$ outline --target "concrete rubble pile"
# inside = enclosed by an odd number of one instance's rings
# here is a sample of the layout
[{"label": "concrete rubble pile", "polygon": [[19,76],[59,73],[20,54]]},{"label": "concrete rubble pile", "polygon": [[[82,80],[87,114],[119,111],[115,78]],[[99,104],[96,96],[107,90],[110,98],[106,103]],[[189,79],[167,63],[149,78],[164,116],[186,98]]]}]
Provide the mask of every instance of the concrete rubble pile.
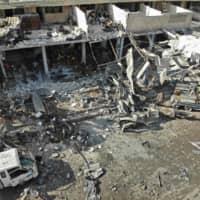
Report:
[{"label": "concrete rubble pile", "polygon": [[8,35],[13,33],[20,29],[21,19],[18,17],[9,17],[5,18],[1,18],[0,21],[0,40],[1,40]]},{"label": "concrete rubble pile", "polygon": [[[104,170],[99,165],[88,162],[82,151],[89,150],[92,144],[89,140],[89,131],[79,128],[81,121],[106,114],[109,110],[112,112],[113,107],[106,97],[108,97],[109,88],[103,90],[97,79],[92,81],[96,86],[83,87],[90,82],[83,80],[83,86],[79,89],[74,89],[70,92],[69,85],[62,88],[58,83],[54,83],[56,90],[49,90],[49,83],[46,88],[35,89],[36,86],[28,87],[28,83],[26,83],[27,88],[16,93],[12,93],[12,90],[1,94],[0,109],[0,116],[1,125],[0,130],[1,134],[0,138],[3,143],[10,146],[10,148],[25,149],[30,150],[35,156],[38,162],[39,174],[37,181],[39,185],[45,184],[47,177],[51,176],[55,183],[60,185],[61,179],[57,180],[56,177],[58,173],[54,173],[53,170],[62,167],[60,171],[63,181],[72,177],[71,173],[66,170],[62,171],[65,167],[61,163],[57,163],[55,160],[63,156],[60,152],[66,148],[70,148],[81,156],[84,160],[88,168],[84,172],[86,184],[84,190],[88,199],[100,199],[98,179],[104,174]],[[41,189],[36,188],[36,190],[29,190],[24,192],[19,199],[47,199],[40,196],[38,192]],[[103,79],[102,75],[98,75],[98,79]],[[50,187],[47,183],[46,187]]]},{"label": "concrete rubble pile", "polygon": [[[15,145],[17,141],[20,145],[24,139],[26,143],[26,139],[30,140],[30,136],[26,137],[25,132],[32,134],[38,134],[38,137],[46,137],[51,142],[58,142],[66,139],[71,137],[76,138],[79,134],[80,141],[82,136],[75,130],[76,125],[77,127],[76,122],[69,121],[67,116],[65,118],[65,114],[59,111],[56,107],[54,103],[55,97],[49,93],[50,96],[45,96],[43,92],[43,98],[36,92],[34,92],[29,96],[24,99],[17,98],[13,99],[7,99],[5,96],[1,103],[1,117],[7,120],[8,119],[14,122],[11,127],[2,127],[2,133],[1,137],[3,136],[2,140],[6,140],[7,137],[10,144],[13,140]],[[16,122],[16,117],[18,119]],[[21,140],[20,138],[24,138]],[[5,100],[7,103],[6,105]]]},{"label": "concrete rubble pile", "polygon": [[99,178],[104,174],[104,170],[100,167],[99,163],[93,163],[88,165],[88,170],[87,168],[84,172],[86,179],[86,183],[84,189],[84,190],[86,194],[86,200],[100,200],[101,198],[99,188],[99,183],[100,185]]},{"label": "concrete rubble pile", "polygon": [[[127,66],[125,68],[123,64],[120,63],[120,66],[122,68],[122,73],[112,77],[111,78],[116,89],[116,101],[119,113],[116,117],[118,119],[122,132],[139,132],[152,128],[154,129],[157,128],[158,122],[161,122],[162,116],[166,116],[171,118],[181,117],[181,118],[191,118],[199,119],[200,115],[199,115],[200,106],[199,106],[199,53],[198,48],[193,48],[194,46],[198,46],[199,43],[199,38],[196,38],[194,36],[178,36],[178,38],[169,41],[171,48],[164,48],[161,46],[158,48],[157,45],[151,52],[148,49],[142,49],[138,47],[136,40],[134,39],[132,35],[129,36],[129,39],[132,45],[132,47],[128,51],[126,57]],[[138,57],[133,56],[137,53]],[[160,47],[163,49],[160,53]],[[188,37],[191,39],[185,39]]]},{"label": "concrete rubble pile", "polygon": [[182,35],[184,36],[180,36],[177,40],[171,40],[169,45],[170,45],[173,50],[176,51],[181,52],[184,56],[185,58],[191,60],[189,61],[198,64],[200,59],[200,43],[199,38],[192,35]]}]

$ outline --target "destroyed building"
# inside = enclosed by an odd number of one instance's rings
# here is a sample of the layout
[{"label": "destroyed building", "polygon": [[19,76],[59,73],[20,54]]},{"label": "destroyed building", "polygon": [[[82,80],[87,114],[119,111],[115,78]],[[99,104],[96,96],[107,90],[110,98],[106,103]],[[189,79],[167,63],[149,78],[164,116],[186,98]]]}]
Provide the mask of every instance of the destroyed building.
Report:
[{"label": "destroyed building", "polygon": [[[54,48],[61,46],[76,48],[78,50],[77,55],[79,63],[86,64],[87,60],[91,56],[95,63],[100,61],[95,60],[93,53],[89,52],[88,48],[96,48],[95,44],[99,43],[106,48],[106,41],[111,40],[116,40],[117,52],[121,57],[123,53],[122,49],[127,32],[147,35],[146,34],[152,32],[158,32],[164,29],[177,29],[186,28],[191,25],[192,13],[188,10],[175,5],[160,2],[148,3],[145,5],[138,3],[122,1],[117,1],[118,5],[110,5],[106,1],[96,3],[88,1],[82,1],[74,3],[74,1],[55,1],[49,1],[48,3],[41,1],[0,1],[1,30],[0,36],[1,44],[1,67],[4,77],[7,78],[9,72],[6,73],[5,64],[9,70],[16,66],[16,62],[23,63],[27,69],[25,61],[21,62],[20,57],[17,61],[12,52],[19,57],[25,52],[27,52],[27,57],[29,68],[37,68],[37,64],[33,61],[42,54],[40,65],[43,65],[45,74],[49,74],[49,65],[53,65],[54,59],[50,59],[55,55],[50,55]],[[188,8],[190,7],[198,10],[198,5],[190,2],[180,2],[181,5]],[[152,42],[150,35],[149,42]]]},{"label": "destroyed building", "polygon": [[[123,0],[74,1],[70,0],[59,1],[25,0],[0,0],[0,153],[4,159],[0,159],[0,166],[3,166],[0,175],[0,200],[29,199],[85,199],[89,200],[108,199],[165,200],[170,199],[199,200],[198,181],[190,182],[197,172],[193,169],[200,163],[195,161],[191,168],[193,177],[189,176],[188,168],[182,167],[180,176],[173,166],[178,168],[183,161],[188,164],[174,146],[171,157],[168,149],[159,154],[163,147],[158,145],[161,140],[167,147],[173,144],[173,134],[179,138],[176,133],[193,130],[198,132],[200,115],[200,3],[196,1],[147,1],[143,2]],[[195,153],[199,155],[199,142],[193,142],[193,137],[187,135],[190,144],[198,149]],[[10,191],[7,186],[13,187],[25,183],[22,187]],[[179,192],[193,189],[189,196]],[[26,153],[31,151],[31,158],[25,158]],[[166,141],[159,134],[165,132]],[[175,130],[170,132],[173,127],[170,123],[174,123]],[[154,167],[150,160],[157,161]],[[29,174],[32,169],[33,176]],[[177,156],[178,160],[172,160]]]}]

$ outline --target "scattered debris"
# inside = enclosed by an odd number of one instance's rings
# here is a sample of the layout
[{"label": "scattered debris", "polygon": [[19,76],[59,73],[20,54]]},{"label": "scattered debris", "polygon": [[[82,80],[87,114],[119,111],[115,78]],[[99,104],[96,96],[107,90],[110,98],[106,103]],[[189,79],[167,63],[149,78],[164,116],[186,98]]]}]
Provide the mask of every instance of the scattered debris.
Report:
[{"label": "scattered debris", "polygon": [[86,179],[86,184],[84,188],[84,190],[86,194],[86,200],[97,200],[101,199],[100,194],[99,183],[100,185],[99,178],[104,174],[104,170],[100,167],[99,163],[92,163],[94,164],[89,164],[89,168],[84,171],[84,172]]},{"label": "scattered debris", "polygon": [[37,191],[37,190],[30,188],[25,188],[23,192],[21,193],[19,198],[16,200],[45,200],[47,199],[47,195],[42,194]]}]

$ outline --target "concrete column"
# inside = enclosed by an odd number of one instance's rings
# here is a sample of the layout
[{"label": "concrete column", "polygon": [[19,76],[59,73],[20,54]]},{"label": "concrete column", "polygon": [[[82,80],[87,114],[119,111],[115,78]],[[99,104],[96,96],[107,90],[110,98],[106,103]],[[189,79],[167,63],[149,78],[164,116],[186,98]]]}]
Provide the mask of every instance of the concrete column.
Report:
[{"label": "concrete column", "polygon": [[86,42],[83,42],[82,45],[82,57],[81,62],[84,64],[86,64]]},{"label": "concrete column", "polygon": [[115,49],[116,47],[116,52],[119,57],[120,53],[120,49],[121,43],[121,38],[117,38],[116,45]]},{"label": "concrete column", "polygon": [[8,79],[7,78],[7,74],[5,69],[4,66],[2,59],[3,57],[2,53],[0,53],[0,64],[1,70],[3,74],[4,78]]},{"label": "concrete column", "polygon": [[46,23],[46,15],[45,8],[43,7],[41,8],[42,16],[43,23]]},{"label": "concrete column", "polygon": [[124,37],[122,37],[121,39],[120,46],[119,57],[120,59],[123,55],[124,41]]},{"label": "concrete column", "polygon": [[42,55],[43,59],[44,71],[47,76],[49,76],[48,64],[47,61],[46,48],[45,46],[42,46]]},{"label": "concrete column", "polygon": [[154,45],[155,38],[155,34],[149,34],[147,35],[149,42],[149,50],[153,50],[152,49]]}]

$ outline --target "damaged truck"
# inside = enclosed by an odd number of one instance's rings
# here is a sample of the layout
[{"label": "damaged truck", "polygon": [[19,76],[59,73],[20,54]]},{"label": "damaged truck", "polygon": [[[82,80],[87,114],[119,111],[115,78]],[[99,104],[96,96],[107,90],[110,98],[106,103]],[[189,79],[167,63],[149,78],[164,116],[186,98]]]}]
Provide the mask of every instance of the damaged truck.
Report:
[{"label": "damaged truck", "polygon": [[38,175],[38,171],[35,159],[31,153],[18,152],[17,148],[13,148],[2,152],[0,152],[0,190],[7,187],[14,187],[32,179],[37,177]]}]

